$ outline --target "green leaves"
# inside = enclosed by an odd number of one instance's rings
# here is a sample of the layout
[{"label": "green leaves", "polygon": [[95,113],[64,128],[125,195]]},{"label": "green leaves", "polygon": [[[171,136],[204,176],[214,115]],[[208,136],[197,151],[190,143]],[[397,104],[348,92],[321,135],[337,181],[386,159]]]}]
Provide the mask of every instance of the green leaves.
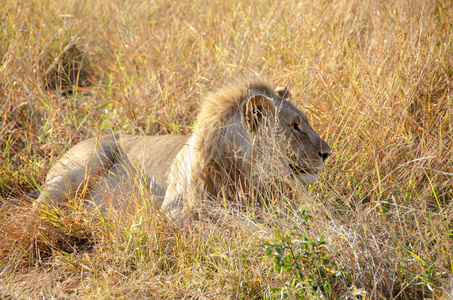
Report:
[{"label": "green leaves", "polygon": [[307,296],[328,297],[332,294],[330,286],[339,273],[335,272],[336,267],[335,263],[328,258],[325,251],[326,242],[322,238],[310,239],[304,231],[302,226],[309,224],[311,216],[306,215],[306,208],[299,213],[300,218],[299,222],[301,226],[294,226],[291,232],[284,234],[276,230],[273,232],[275,237],[273,242],[265,241],[259,246],[265,249],[266,255],[273,258],[273,265],[276,273],[287,279],[282,287],[270,287],[270,299],[276,299],[277,296],[281,298],[294,297],[298,299],[306,299]]}]

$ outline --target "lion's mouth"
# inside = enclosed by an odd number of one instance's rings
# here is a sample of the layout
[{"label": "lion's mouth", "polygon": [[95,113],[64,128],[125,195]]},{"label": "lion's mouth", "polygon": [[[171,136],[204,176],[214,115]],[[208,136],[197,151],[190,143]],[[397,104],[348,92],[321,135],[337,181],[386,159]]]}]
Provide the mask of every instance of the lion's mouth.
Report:
[{"label": "lion's mouth", "polygon": [[313,172],[309,172],[312,170],[308,170],[300,166],[295,165],[293,164],[289,164],[289,168],[292,170],[295,177],[305,184],[312,184],[317,180],[318,176],[317,172],[314,169]]},{"label": "lion's mouth", "polygon": [[293,164],[289,164],[290,169],[295,173],[298,174],[306,174],[307,172],[307,171],[299,166],[297,166]]}]

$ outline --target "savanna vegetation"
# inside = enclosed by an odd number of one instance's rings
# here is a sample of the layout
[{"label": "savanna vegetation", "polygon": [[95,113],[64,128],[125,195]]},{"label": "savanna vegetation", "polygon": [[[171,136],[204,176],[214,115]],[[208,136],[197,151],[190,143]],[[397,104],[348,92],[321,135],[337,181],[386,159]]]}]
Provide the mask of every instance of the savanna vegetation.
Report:
[{"label": "savanna vegetation", "polygon": [[[0,194],[3,204],[0,213],[0,299],[313,299],[452,299],[453,293],[453,2],[446,0],[377,1],[243,0],[224,1],[60,0],[0,1]],[[28,203],[5,204],[39,188],[53,162],[70,147],[84,139],[113,132],[186,135],[191,132],[201,97],[230,78],[257,74],[290,89],[298,106],[307,113],[316,131],[328,142],[333,151],[318,181],[309,187],[294,186],[296,198],[288,198],[284,193],[269,193],[270,205],[240,210],[224,207],[225,215],[221,220],[203,219],[181,227],[173,225],[148,197],[131,198],[137,209],[128,212],[90,210],[75,199],[66,208],[30,212]]]}]

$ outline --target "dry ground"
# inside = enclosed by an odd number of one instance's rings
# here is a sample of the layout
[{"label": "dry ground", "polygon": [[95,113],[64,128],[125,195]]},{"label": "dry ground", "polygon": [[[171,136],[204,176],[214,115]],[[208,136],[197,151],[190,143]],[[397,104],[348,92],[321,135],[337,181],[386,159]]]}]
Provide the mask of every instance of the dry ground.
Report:
[{"label": "dry ground", "polygon": [[[16,198],[39,187],[49,167],[65,150],[87,137],[114,132],[142,134],[190,134],[201,96],[231,77],[261,74],[277,85],[284,84],[290,87],[297,103],[309,116],[314,127],[332,147],[333,152],[319,181],[300,194],[298,201],[307,209],[306,225],[293,229],[296,215],[275,213],[279,204],[261,212],[266,222],[256,222],[252,211],[228,217],[228,222],[202,222],[181,228],[170,226],[158,209],[148,210],[145,199],[134,199],[138,210],[124,214],[112,212],[94,214],[76,203],[71,211],[51,211],[37,215],[18,208],[4,207],[0,213],[0,299],[158,299],[162,298],[229,299],[261,299],[270,297],[274,288],[282,288],[288,298],[404,299],[443,298],[453,297],[453,120],[453,4],[450,0],[420,1],[324,1],[256,0],[233,1],[51,0],[33,1],[2,0],[0,6],[0,198]],[[273,230],[283,234],[296,233],[287,243],[300,247],[300,234],[306,233],[313,242],[321,237],[327,244],[307,252],[312,259],[320,250],[332,265],[328,275],[320,276],[323,290],[309,288],[314,275],[326,269],[322,261],[304,262],[299,276],[291,269],[276,272],[273,260],[277,255],[257,246],[274,240]],[[289,200],[277,194],[278,204]]]}]

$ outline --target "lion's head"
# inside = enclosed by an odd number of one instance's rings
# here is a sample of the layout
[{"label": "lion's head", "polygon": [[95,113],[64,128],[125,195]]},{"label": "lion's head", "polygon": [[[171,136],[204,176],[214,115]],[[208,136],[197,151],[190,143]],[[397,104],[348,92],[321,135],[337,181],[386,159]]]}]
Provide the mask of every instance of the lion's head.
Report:
[{"label": "lion's head", "polygon": [[265,135],[269,136],[269,132],[274,130],[273,139],[270,144],[266,144],[267,147],[272,146],[280,148],[280,159],[283,163],[292,173],[295,177],[304,183],[309,184],[313,183],[317,179],[319,171],[323,168],[324,162],[331,153],[330,147],[311,127],[305,114],[298,109],[292,102],[292,95],[286,87],[279,86],[273,94],[257,94],[249,97],[244,108],[245,122],[253,135],[255,131],[261,130],[265,131]]},{"label": "lion's head", "polygon": [[250,180],[253,164],[264,144],[256,141],[261,137],[266,136],[268,132],[274,132],[272,144],[267,143],[265,147],[277,147],[281,149],[279,160],[294,177],[307,184],[313,183],[316,179],[331,151],[328,145],[311,127],[305,114],[300,111],[291,101],[292,97],[287,88],[281,87],[275,89],[260,80],[251,82],[235,82],[206,97],[201,108],[192,138],[192,145],[198,154],[195,160],[198,166],[191,172],[198,182],[198,186],[212,194],[216,195],[228,185],[234,188],[243,186]]}]

